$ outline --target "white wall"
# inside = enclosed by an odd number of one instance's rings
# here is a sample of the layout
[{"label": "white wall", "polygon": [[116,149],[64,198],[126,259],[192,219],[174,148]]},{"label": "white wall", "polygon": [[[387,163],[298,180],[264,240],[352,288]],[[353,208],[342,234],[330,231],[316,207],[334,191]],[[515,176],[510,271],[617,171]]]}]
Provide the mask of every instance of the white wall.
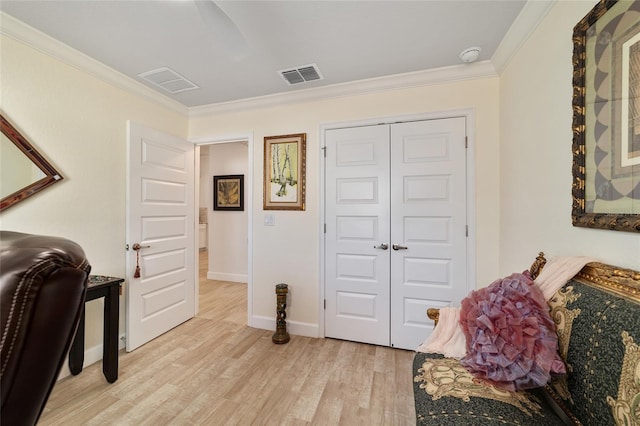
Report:
[{"label": "white wall", "polygon": [[[0,227],[5,230],[59,236],[71,239],[82,246],[92,266],[92,273],[122,277],[125,273],[125,231],[126,121],[131,120],[185,138],[187,131],[186,117],[109,85],[93,77],[5,36],[0,39],[0,85],[2,92],[1,111],[23,133],[56,168],[64,176],[64,180],[3,212],[0,216]],[[87,303],[86,348],[102,345],[102,299]],[[124,297],[121,297],[120,331],[124,332]]]},{"label": "white wall", "polygon": [[[209,254],[209,266],[207,278],[212,279],[247,283],[248,236],[247,191],[247,174],[248,170],[247,153],[247,145],[244,141],[209,145],[209,175],[207,180],[208,194],[207,206],[208,210]],[[213,175],[236,175],[245,175],[244,211],[213,211]]]},{"label": "white wall", "polygon": [[[320,157],[319,130],[322,124],[470,108],[475,108],[476,155],[475,164],[476,171],[478,282],[486,284],[496,277],[498,269],[499,193],[498,86],[497,77],[477,80],[428,86],[297,104],[191,118],[189,136],[193,140],[215,139],[225,135],[253,133],[255,140],[253,156],[255,167],[254,173],[253,268],[253,313],[256,318],[274,317],[275,301],[274,285],[283,282],[289,284],[288,322],[311,334],[318,329],[319,262]],[[264,213],[262,209],[263,167],[263,138],[267,136],[289,134],[307,132],[307,211],[269,211],[275,218],[275,226],[263,226]]]},{"label": "white wall", "polygon": [[501,184],[500,270],[502,274],[520,271],[529,265],[538,251],[542,250],[550,256],[563,255],[587,255],[618,266],[640,269],[640,234],[573,227],[571,223],[572,145],[572,27],[589,12],[596,1],[560,1],[554,6],[545,19],[511,61],[500,77]]}]

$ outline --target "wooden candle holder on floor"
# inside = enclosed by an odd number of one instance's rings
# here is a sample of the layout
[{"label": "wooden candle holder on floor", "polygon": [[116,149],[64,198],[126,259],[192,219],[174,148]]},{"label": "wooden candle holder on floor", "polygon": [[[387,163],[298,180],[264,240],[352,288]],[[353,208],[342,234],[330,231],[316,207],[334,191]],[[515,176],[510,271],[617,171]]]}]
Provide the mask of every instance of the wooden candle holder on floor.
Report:
[{"label": "wooden candle holder on floor", "polygon": [[272,337],[273,343],[280,344],[286,343],[290,341],[290,337],[286,329],[286,301],[288,292],[288,288],[287,284],[276,284],[277,305],[277,309],[276,330]]}]

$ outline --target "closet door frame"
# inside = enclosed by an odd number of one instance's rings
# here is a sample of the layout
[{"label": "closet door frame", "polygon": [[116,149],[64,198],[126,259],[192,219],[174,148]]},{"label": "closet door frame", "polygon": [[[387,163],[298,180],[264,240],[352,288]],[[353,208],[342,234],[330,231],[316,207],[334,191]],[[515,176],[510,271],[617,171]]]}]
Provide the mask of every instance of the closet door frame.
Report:
[{"label": "closet door frame", "polygon": [[319,337],[325,338],[325,240],[324,236],[326,219],[325,208],[326,203],[325,196],[325,156],[324,152],[326,147],[325,135],[327,130],[383,124],[440,119],[458,117],[465,117],[466,131],[468,145],[467,150],[467,174],[466,178],[467,190],[467,224],[468,228],[467,251],[467,293],[474,289],[472,283],[476,283],[476,230],[475,163],[475,109],[461,109],[430,113],[389,117],[377,118],[355,121],[322,124],[319,129],[320,153],[319,157],[320,183],[320,206],[318,230],[320,236],[319,241],[319,271],[320,277],[318,315]]}]

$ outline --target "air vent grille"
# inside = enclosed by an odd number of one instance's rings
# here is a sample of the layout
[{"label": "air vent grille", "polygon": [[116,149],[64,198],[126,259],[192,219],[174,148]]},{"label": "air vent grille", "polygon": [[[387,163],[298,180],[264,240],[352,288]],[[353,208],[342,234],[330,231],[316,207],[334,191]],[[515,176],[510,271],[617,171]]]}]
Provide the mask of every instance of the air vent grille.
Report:
[{"label": "air vent grille", "polygon": [[290,84],[295,84],[302,83],[305,81],[301,74],[296,70],[289,70],[291,71],[286,71],[282,72],[282,75],[286,81]]},{"label": "air vent grille", "polygon": [[167,67],[163,67],[158,69],[145,72],[137,75],[141,78],[153,85],[173,94],[196,89],[200,87],[178,73]]},{"label": "air vent grille", "polygon": [[293,85],[311,81],[322,80],[323,78],[318,69],[317,65],[313,64],[302,66],[292,69],[277,71],[289,85]]}]

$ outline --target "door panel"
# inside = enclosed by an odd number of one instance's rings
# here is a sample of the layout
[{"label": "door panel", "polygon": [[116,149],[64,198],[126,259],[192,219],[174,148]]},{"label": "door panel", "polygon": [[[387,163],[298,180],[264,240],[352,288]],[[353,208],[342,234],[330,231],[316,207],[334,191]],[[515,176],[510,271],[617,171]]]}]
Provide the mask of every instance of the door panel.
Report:
[{"label": "door panel", "polygon": [[141,230],[142,240],[149,241],[170,238],[177,238],[184,237],[187,232],[187,218],[183,216],[181,217],[174,217],[169,216],[165,217],[149,217],[141,218]]},{"label": "door panel", "polygon": [[465,118],[446,119],[332,130],[326,132],[326,176],[325,295],[326,299],[325,336],[414,350],[431,332],[433,325],[426,315],[427,308],[455,305],[467,294],[466,177]]},{"label": "door panel", "polygon": [[447,306],[458,303],[467,293],[466,222],[466,173],[465,118],[452,118],[437,120],[394,124],[391,129],[391,187],[401,189],[391,191],[392,218],[391,229],[391,243],[407,248],[393,251],[391,255],[391,344],[395,347],[414,349],[430,334],[434,324],[426,317],[426,308]]},{"label": "door panel", "polygon": [[325,336],[383,345],[389,345],[389,250],[376,249],[380,244],[389,242],[389,126],[374,126],[359,129],[338,129],[328,131],[326,135],[327,168],[326,199],[327,222],[326,227],[326,270],[325,295],[326,299]]},{"label": "door panel", "polygon": [[[194,145],[169,135],[129,122],[128,155],[127,239],[131,248],[135,242],[144,247],[137,252],[130,250],[127,257],[127,351],[130,351],[189,319],[195,315],[194,192]],[[137,264],[140,268],[140,278],[133,277]]]}]

